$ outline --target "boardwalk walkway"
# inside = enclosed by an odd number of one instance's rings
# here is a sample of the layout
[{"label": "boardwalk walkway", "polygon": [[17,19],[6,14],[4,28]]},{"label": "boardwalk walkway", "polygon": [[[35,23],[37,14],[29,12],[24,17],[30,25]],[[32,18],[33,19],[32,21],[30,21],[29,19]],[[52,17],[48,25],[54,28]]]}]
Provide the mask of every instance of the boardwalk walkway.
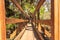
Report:
[{"label": "boardwalk walkway", "polygon": [[[28,24],[28,27],[27,27],[25,32],[21,39],[19,40],[39,40],[33,29],[31,24]],[[30,25],[30,26],[29,27],[29,25]]]}]

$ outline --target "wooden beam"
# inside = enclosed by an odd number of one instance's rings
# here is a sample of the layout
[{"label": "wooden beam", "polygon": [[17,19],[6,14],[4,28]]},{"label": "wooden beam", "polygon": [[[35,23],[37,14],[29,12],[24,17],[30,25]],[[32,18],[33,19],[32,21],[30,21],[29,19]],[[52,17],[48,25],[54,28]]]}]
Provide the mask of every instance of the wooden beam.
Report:
[{"label": "wooden beam", "polygon": [[58,18],[59,13],[58,15],[58,8],[59,10],[58,5],[58,0],[54,0],[54,38],[55,40],[59,40],[59,31],[58,33],[59,26],[59,22],[58,20],[59,16]]},{"label": "wooden beam", "polygon": [[33,22],[37,21],[37,23],[48,25],[52,25],[52,24],[51,20],[34,20]]},{"label": "wooden beam", "polygon": [[31,15],[35,17],[36,13],[40,8],[45,1],[46,0],[40,0],[37,5],[35,9],[34,14]]},{"label": "wooden beam", "polygon": [[51,33],[49,32],[45,29],[45,35],[46,35],[50,38],[51,37]]},{"label": "wooden beam", "polygon": [[24,33],[26,29],[24,28],[17,36],[14,40],[20,40]]},{"label": "wooden beam", "polygon": [[39,23],[47,25],[51,25],[51,20],[38,20]]},{"label": "wooden beam", "polygon": [[52,37],[51,35],[51,40],[55,40],[54,35],[55,31],[54,30],[55,26],[54,28],[55,23],[54,25],[55,22],[54,21],[55,17],[54,19],[55,14],[54,16],[55,12],[53,11],[55,10],[54,6],[55,8],[54,3],[55,0],[51,0],[51,31]]},{"label": "wooden beam", "polygon": [[28,20],[19,19],[13,18],[6,18],[6,24],[17,23],[24,22],[28,22]]},{"label": "wooden beam", "polygon": [[20,4],[15,0],[11,0],[19,9],[22,13],[25,13],[22,8]]},{"label": "wooden beam", "polygon": [[60,40],[60,0],[58,1],[59,3],[59,8],[58,6],[59,10],[59,40]]},{"label": "wooden beam", "polygon": [[34,30],[38,36],[40,40],[44,40],[44,39],[40,33],[36,28],[36,27],[33,26]]},{"label": "wooden beam", "polygon": [[5,19],[5,5],[4,0],[0,0],[0,40],[6,40],[6,30]]},{"label": "wooden beam", "polygon": [[21,6],[17,1],[18,0],[11,0],[21,12],[28,18],[30,17],[24,12],[24,11]]},{"label": "wooden beam", "polygon": [[[48,37],[51,38],[51,36],[52,34],[51,34],[51,26],[45,25],[44,24],[41,27],[42,32],[44,32],[45,35],[43,35]],[[48,28],[48,30],[46,28]],[[48,26],[48,27],[47,26]],[[49,31],[48,30],[49,30]],[[51,40],[51,39],[50,39]]]},{"label": "wooden beam", "polygon": [[12,34],[10,34],[10,38],[11,40],[15,38],[13,37],[15,37],[17,33],[17,30],[18,29],[14,30]]}]

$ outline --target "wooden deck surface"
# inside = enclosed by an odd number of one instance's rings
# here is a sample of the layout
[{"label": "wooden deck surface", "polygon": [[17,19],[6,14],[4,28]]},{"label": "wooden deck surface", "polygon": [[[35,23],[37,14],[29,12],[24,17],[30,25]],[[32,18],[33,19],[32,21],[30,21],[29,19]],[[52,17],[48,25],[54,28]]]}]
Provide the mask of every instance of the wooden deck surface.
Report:
[{"label": "wooden deck surface", "polygon": [[21,39],[19,40],[40,40],[35,36],[37,36],[34,32],[32,27],[27,27],[25,32]]}]

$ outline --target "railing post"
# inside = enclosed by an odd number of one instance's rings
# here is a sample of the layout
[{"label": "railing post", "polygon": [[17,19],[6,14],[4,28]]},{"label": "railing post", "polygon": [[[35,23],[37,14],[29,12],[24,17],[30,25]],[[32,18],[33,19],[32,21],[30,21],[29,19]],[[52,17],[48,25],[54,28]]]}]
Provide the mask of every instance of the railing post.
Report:
[{"label": "railing post", "polygon": [[55,40],[59,40],[59,36],[58,38],[59,34],[58,30],[59,28],[59,20],[58,22],[59,17],[58,14],[59,16],[58,12],[58,8],[59,10],[58,5],[58,1],[56,0],[54,0],[54,38]]},{"label": "railing post", "polygon": [[60,4],[60,0],[58,1],[59,7],[57,8],[59,8],[58,12],[59,10],[59,40],[60,40]]},{"label": "railing post", "polygon": [[6,40],[6,31],[5,20],[5,5],[4,0],[0,0],[0,40]]}]

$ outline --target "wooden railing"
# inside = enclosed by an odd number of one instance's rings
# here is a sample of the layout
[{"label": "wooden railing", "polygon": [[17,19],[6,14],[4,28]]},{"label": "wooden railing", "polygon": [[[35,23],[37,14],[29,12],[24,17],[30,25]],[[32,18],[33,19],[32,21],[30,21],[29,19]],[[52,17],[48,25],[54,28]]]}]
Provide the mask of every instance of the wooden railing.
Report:
[{"label": "wooden railing", "polygon": [[44,26],[41,26],[41,29],[45,31],[43,31],[45,37],[46,37],[50,38],[51,36],[51,26],[47,25],[45,25],[41,24]]},{"label": "wooden railing", "polygon": [[25,27],[17,36],[14,40],[20,40],[23,35],[25,31]]},{"label": "wooden railing", "polygon": [[16,23],[27,22],[29,21],[27,20],[22,19],[10,18],[6,18],[6,24],[11,24],[12,22],[12,24]]},{"label": "wooden railing", "polygon": [[[25,27],[25,26],[28,21],[28,20],[24,20],[24,19],[16,19],[16,18],[6,18],[6,24],[11,24],[12,23],[12,24],[15,24],[15,23],[20,23],[21,25],[19,26],[17,29],[15,29],[15,31],[14,30],[12,34],[10,34],[10,38],[12,40],[14,39],[14,40],[19,40],[22,36],[25,30],[25,28],[23,29],[23,26]],[[17,32],[20,30],[21,32],[18,34],[18,36],[16,36]],[[19,29],[20,26],[22,27]],[[23,29],[23,30],[22,30]],[[22,31],[21,30],[22,30]]]},{"label": "wooden railing", "polygon": [[33,28],[35,32],[39,38],[40,40],[44,40],[44,39],[40,33],[36,28],[33,23]]},{"label": "wooden railing", "polygon": [[40,23],[41,24],[50,25],[51,26],[52,25],[52,21],[50,20],[33,20],[32,22]]},{"label": "wooden railing", "polygon": [[[52,24],[51,20],[34,20],[33,23],[38,27],[36,28],[37,27],[34,28],[38,34],[39,35],[42,37],[39,37],[43,39],[41,40],[45,39],[41,36],[42,35],[38,32],[43,32],[45,37],[48,36],[46,37],[51,38],[51,30],[50,28],[49,32],[46,28],[45,25],[48,25],[51,29],[51,27],[52,25]],[[41,25],[42,23],[44,26],[43,28]],[[39,23],[38,24],[38,25],[35,24]],[[38,26],[39,25],[41,26]],[[42,31],[42,30],[43,30],[44,31]]]},{"label": "wooden railing", "polygon": [[40,40],[44,40],[44,39],[40,33],[35,27],[34,29]]},{"label": "wooden railing", "polygon": [[10,38],[11,40],[14,39],[17,33],[17,28],[15,31],[14,30],[12,34],[10,34]]},{"label": "wooden railing", "polygon": [[[5,27],[6,25],[5,25],[5,22],[6,22],[6,24],[10,24],[11,23],[29,22],[27,20],[23,20],[24,19],[6,18],[6,20],[5,20],[5,8],[4,7],[6,6],[4,5],[4,0],[0,0],[1,3],[0,3],[0,7],[1,9],[0,9],[0,25],[1,27],[0,27],[1,28],[0,31],[1,31],[0,38],[1,40],[6,40],[6,35],[5,34],[6,34],[6,27]],[[37,23],[42,23],[43,24],[51,25],[53,23],[51,22],[52,20],[47,20],[45,21],[45,20],[37,20]],[[18,4],[18,2],[16,2],[16,0],[12,0],[13,3],[14,3],[23,14],[26,16],[25,12],[23,10],[20,5]],[[36,9],[34,13],[36,13],[36,11],[38,11],[39,8],[40,8],[40,5],[42,5],[44,1],[41,2],[41,3],[39,2],[36,8],[37,10]],[[43,38],[41,37],[41,35],[40,35],[39,31],[35,27],[36,32],[39,36],[43,40]],[[51,35],[46,29],[44,29],[45,30],[45,33],[47,35]],[[52,5],[53,5],[53,1],[52,1]],[[16,30],[12,34],[16,32]],[[23,32],[20,33],[23,34]],[[53,13],[54,11],[52,12]],[[35,14],[32,14],[35,15]],[[39,7],[37,8],[37,7]],[[52,8],[53,9],[53,7]],[[53,30],[54,31],[54,29]],[[55,12],[56,12],[56,11]],[[28,16],[27,16],[28,17]],[[53,17],[53,16],[52,16]],[[56,17],[55,17],[56,18]],[[58,18],[58,17],[57,17]],[[57,22],[56,22],[57,23]],[[58,25],[58,24],[57,24]],[[3,35],[4,34],[4,35]],[[10,38],[11,38],[11,37]],[[16,38],[17,39],[17,38]]]},{"label": "wooden railing", "polygon": [[19,26],[11,33],[9,37],[11,37],[9,39],[13,40],[17,40],[21,38],[25,31],[26,23],[27,22],[23,22],[21,23],[20,21],[20,26]]},{"label": "wooden railing", "polygon": [[51,33],[45,29],[44,28],[45,32],[45,35],[49,37],[50,38],[51,37]]}]

